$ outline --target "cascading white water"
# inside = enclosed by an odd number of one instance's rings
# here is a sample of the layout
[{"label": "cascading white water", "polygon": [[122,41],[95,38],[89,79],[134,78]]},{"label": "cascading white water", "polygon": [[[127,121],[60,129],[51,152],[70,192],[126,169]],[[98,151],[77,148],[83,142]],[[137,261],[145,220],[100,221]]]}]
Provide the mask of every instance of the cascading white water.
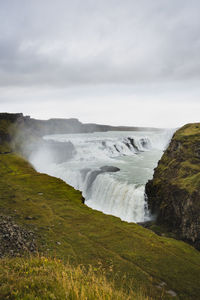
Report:
[{"label": "cascading white water", "polygon": [[107,214],[115,215],[128,222],[142,222],[149,219],[149,215],[144,193],[145,183],[153,176],[153,170],[156,165],[172,135],[173,131],[135,132],[110,132],[87,134],[55,135],[43,137],[47,141],[51,140],[63,143],[63,147],[68,147],[65,143],[70,141],[74,147],[73,157],[61,163],[55,163],[55,157],[56,153],[51,153],[51,151],[44,151],[44,148],[40,148],[31,155],[30,160],[37,170],[60,178],[77,189],[81,190],[85,199],[85,204],[94,209],[99,210]]},{"label": "cascading white water", "polygon": [[129,184],[122,182],[117,181],[109,175],[105,174],[106,175],[99,175],[92,186],[91,197],[87,201],[87,205],[94,209],[100,210],[105,213],[114,215],[119,216],[123,220],[130,222],[134,221],[137,222],[145,221],[148,217],[144,201],[144,186],[142,185],[138,186],[134,184]]}]

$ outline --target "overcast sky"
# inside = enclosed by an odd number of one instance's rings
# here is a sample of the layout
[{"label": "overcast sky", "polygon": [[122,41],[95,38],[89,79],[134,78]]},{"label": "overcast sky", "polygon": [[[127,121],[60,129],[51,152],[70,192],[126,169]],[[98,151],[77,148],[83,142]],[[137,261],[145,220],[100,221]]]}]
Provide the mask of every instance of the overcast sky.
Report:
[{"label": "overcast sky", "polygon": [[33,117],[46,119],[53,117],[77,117],[83,122],[92,122],[117,125],[127,125],[173,127],[177,127],[189,122],[200,122],[200,0],[194,0],[70,0],[0,0],[0,111],[17,112],[22,112]]}]

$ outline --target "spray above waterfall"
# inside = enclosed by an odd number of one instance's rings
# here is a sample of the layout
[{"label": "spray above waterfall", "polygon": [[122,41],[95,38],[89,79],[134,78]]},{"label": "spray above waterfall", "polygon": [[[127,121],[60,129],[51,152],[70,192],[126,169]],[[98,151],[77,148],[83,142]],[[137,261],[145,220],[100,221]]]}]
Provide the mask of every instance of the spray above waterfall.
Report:
[{"label": "spray above waterfall", "polygon": [[44,172],[62,179],[75,188],[81,190],[85,199],[85,204],[94,209],[99,210],[107,214],[115,215],[125,221],[132,222],[144,222],[150,218],[145,198],[144,189],[146,182],[152,177],[154,169],[172,135],[172,131],[138,132],[104,132],[85,134],[80,134],[52,135],[44,137],[44,145],[33,151],[30,157],[30,161],[36,167],[37,171]]}]

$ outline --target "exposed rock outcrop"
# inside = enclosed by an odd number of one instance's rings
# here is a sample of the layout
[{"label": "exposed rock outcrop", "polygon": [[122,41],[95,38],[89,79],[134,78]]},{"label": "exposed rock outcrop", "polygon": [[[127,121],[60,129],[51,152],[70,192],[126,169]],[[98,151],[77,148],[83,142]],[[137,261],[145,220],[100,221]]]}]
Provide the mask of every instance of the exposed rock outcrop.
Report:
[{"label": "exposed rock outcrop", "polygon": [[[119,171],[121,170],[117,167],[113,166],[103,166],[98,169],[92,171],[89,175],[87,179],[87,191],[91,188],[92,184],[95,180],[98,175],[108,172],[114,172],[114,173]],[[82,174],[83,176],[85,172],[85,176],[89,171],[90,173],[90,169],[83,169],[82,172]]]},{"label": "exposed rock outcrop", "polygon": [[10,144],[13,137],[12,125],[16,123],[19,120],[23,119],[23,114],[19,113],[20,114],[1,113],[0,114],[0,154],[5,154],[11,151],[11,149]]},{"label": "exposed rock outcrop", "polygon": [[146,186],[146,193],[148,197],[148,204],[151,211],[156,217],[157,224],[164,225],[168,228],[168,230],[175,233],[177,237],[186,241],[192,244],[197,248],[200,249],[200,123],[186,125],[177,131],[174,135],[168,148],[159,162],[154,174],[153,179],[148,182]]},{"label": "exposed rock outcrop", "polygon": [[20,256],[26,252],[36,252],[36,246],[34,237],[34,233],[32,231],[28,231],[16,224],[12,221],[11,217],[5,216],[0,216],[0,258],[4,257],[5,256]]}]

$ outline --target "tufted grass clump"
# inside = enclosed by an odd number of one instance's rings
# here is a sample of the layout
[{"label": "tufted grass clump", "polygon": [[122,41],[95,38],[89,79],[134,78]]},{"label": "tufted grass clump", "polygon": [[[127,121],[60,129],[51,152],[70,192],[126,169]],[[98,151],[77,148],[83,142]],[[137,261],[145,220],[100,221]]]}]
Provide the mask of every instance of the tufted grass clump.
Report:
[{"label": "tufted grass clump", "polygon": [[0,299],[14,299],[19,300],[46,299],[44,300],[53,299],[66,299],[73,300],[86,299],[91,300],[95,299],[104,300],[125,300],[134,299],[138,300],[147,299],[142,293],[134,294],[131,290],[128,294],[121,290],[117,290],[114,286],[113,282],[108,282],[101,268],[96,269],[91,266],[86,267],[80,265],[73,267],[69,264],[63,264],[60,260],[44,257],[33,257],[29,258],[7,258],[0,261]]}]

